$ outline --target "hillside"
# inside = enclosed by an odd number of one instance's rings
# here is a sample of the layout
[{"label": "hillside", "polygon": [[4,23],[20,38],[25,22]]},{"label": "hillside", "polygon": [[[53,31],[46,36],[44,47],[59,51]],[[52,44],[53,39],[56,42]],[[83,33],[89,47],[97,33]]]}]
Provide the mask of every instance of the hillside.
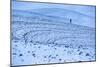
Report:
[{"label": "hillside", "polygon": [[[13,48],[12,55],[12,59],[13,65],[23,65],[38,64],[59,63],[74,62],[91,61],[95,61],[95,28],[87,26],[72,23],[70,23],[69,18],[64,18],[60,16],[52,15],[46,15],[47,13],[46,14],[33,11],[32,12],[28,11],[14,10],[12,14],[13,19],[12,20],[12,50]],[[84,24],[84,21],[80,21],[83,22]]]}]

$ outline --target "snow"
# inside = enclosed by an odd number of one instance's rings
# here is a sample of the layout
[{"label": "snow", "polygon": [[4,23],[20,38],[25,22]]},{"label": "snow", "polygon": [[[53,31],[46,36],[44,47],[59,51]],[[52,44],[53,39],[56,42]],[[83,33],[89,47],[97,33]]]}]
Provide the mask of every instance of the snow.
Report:
[{"label": "snow", "polygon": [[[92,15],[82,14],[79,12],[64,9],[64,11],[61,7],[57,8],[58,7],[54,8],[38,8],[38,10],[34,8],[34,12],[33,9],[29,10],[21,10],[16,8],[16,10],[14,7],[12,14],[12,52],[12,66],[22,65],[26,65],[43,64],[60,63],[74,62],[91,61],[95,61],[95,55],[96,57],[95,48],[96,50],[95,43],[95,21],[94,23],[95,18],[93,18],[93,16],[91,20],[91,16]],[[75,23],[74,24],[74,20],[71,24],[69,18],[76,19]],[[83,19],[78,17],[84,17],[86,20]],[[53,12],[56,10],[56,9],[60,11]],[[67,18],[64,17],[67,16]],[[77,15],[77,19],[76,17]],[[44,10],[41,10],[42,9]]]}]

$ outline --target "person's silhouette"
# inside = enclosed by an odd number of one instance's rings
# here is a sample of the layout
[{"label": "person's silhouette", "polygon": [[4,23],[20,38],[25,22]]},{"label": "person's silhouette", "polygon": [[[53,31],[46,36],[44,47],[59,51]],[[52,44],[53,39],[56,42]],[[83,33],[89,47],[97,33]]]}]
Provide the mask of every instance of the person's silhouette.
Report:
[{"label": "person's silhouette", "polygon": [[72,24],[72,19],[70,19],[70,23]]}]

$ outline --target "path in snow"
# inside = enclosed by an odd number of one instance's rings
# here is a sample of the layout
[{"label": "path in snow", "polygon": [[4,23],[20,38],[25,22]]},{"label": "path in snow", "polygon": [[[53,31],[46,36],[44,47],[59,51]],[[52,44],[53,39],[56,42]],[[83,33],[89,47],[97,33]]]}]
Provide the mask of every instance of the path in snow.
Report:
[{"label": "path in snow", "polygon": [[58,63],[73,62],[90,61],[95,61],[95,28],[73,24],[71,24],[69,23],[69,19],[64,19],[60,17],[54,16],[41,15],[41,14],[22,11],[13,11],[16,13],[13,13],[12,32],[12,65],[24,65],[37,64],[41,64]]}]

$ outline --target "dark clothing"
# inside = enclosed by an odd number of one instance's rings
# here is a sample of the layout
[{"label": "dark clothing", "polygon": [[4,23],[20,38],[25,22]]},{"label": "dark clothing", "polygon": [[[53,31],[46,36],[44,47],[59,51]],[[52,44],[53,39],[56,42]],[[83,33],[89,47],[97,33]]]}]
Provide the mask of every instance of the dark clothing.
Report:
[{"label": "dark clothing", "polygon": [[72,19],[70,19],[70,23],[72,23]]}]

